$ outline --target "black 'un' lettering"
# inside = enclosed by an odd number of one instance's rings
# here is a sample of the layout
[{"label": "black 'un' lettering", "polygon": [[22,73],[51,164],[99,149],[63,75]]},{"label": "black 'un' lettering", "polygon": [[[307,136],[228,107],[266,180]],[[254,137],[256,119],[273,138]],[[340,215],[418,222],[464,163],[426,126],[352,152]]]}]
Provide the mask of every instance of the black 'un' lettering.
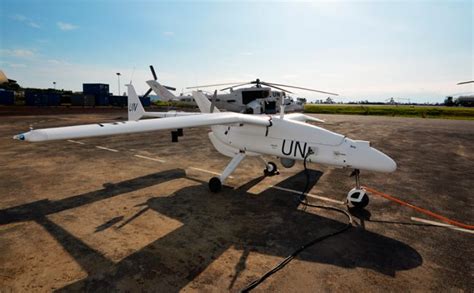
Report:
[{"label": "black 'un' lettering", "polygon": [[288,151],[289,152],[285,152],[285,148],[286,140],[283,140],[282,149],[282,154],[286,155],[290,155],[292,153],[293,147],[293,143],[295,142],[291,141],[290,147]]},{"label": "black 'un' lettering", "polygon": [[304,158],[305,157],[307,144],[305,141],[304,145],[302,150],[301,145],[301,143],[297,141],[296,140],[294,151],[294,155],[296,158],[297,154],[297,150],[298,150],[302,158]]}]

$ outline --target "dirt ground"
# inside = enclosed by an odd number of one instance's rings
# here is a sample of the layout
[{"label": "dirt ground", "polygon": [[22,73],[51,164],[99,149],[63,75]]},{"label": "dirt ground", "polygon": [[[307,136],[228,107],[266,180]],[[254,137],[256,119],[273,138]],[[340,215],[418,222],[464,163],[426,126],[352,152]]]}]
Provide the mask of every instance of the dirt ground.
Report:
[{"label": "dirt ground", "polygon": [[[0,291],[156,291],[160,292],[191,291],[237,291],[271,268],[302,244],[313,238],[343,227],[345,219],[341,216],[324,210],[298,207],[295,194],[272,186],[300,191],[304,186],[305,178],[301,162],[291,169],[282,169],[279,176],[262,177],[262,162],[253,158],[245,159],[220,194],[208,192],[207,182],[213,175],[208,171],[220,173],[230,160],[215,151],[208,140],[206,128],[186,129],[179,143],[171,143],[170,131],[56,142],[30,143],[11,140],[12,135],[28,130],[31,124],[36,128],[119,120],[125,118],[125,113],[114,113],[28,116],[2,116],[0,120]],[[474,292],[474,234],[421,222],[415,219],[437,220],[377,196],[371,196],[369,206],[363,211],[353,212],[355,225],[348,231],[319,243],[305,251],[283,269],[265,281],[254,291],[304,292],[337,291],[465,291]],[[399,165],[393,174],[362,172],[362,183],[413,204],[467,224],[473,224],[474,198],[474,121],[463,121],[353,116],[316,115],[328,121],[322,126],[353,138],[370,140],[373,146],[390,155]],[[311,194],[342,202],[354,183],[349,171],[311,164]],[[345,207],[337,203],[311,199],[315,203]]]}]

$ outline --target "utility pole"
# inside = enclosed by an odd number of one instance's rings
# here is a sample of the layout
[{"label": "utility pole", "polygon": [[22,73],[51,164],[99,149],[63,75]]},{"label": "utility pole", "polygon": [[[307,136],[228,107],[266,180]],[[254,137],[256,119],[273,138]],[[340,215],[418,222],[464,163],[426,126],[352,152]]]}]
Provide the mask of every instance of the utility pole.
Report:
[{"label": "utility pole", "polygon": [[116,74],[118,78],[118,96],[122,95],[120,93],[120,77],[121,73],[117,72]]}]

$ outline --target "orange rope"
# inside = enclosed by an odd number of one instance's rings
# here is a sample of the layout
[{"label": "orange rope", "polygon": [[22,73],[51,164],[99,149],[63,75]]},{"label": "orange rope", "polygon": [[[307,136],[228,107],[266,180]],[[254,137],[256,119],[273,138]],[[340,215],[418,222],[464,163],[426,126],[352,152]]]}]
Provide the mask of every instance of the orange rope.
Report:
[{"label": "orange rope", "polygon": [[368,187],[362,187],[369,192],[387,199],[397,203],[401,205],[406,206],[424,214],[432,217],[449,224],[452,225],[463,228],[471,230],[474,230],[474,225],[470,225],[458,222],[459,221],[452,220],[437,214],[425,209],[418,207],[389,195],[378,191]]}]

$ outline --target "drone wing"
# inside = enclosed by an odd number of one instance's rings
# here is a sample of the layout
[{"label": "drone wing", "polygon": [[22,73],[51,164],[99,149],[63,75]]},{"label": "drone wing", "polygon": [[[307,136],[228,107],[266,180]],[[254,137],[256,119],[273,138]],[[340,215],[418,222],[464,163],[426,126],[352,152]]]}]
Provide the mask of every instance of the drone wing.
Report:
[{"label": "drone wing", "polygon": [[283,117],[287,120],[291,120],[296,121],[305,122],[309,121],[316,122],[324,123],[325,121],[321,119],[320,119],[310,116],[300,113],[290,113],[292,114],[287,114]]},{"label": "drone wing", "polygon": [[269,117],[261,117],[229,112],[215,113],[165,118],[167,119],[151,119],[135,121],[128,121],[108,123],[102,123],[72,126],[40,129],[31,130],[25,133],[14,135],[14,139],[34,142],[55,140],[76,139],[81,138],[145,132],[172,129],[218,125],[241,124],[249,124],[261,126],[270,126]]},{"label": "drone wing", "polygon": [[145,117],[149,117],[164,118],[177,117],[188,116],[197,115],[201,115],[201,113],[199,112],[191,112],[177,111],[171,110],[173,111],[163,112],[144,112],[146,113],[142,116]]}]

